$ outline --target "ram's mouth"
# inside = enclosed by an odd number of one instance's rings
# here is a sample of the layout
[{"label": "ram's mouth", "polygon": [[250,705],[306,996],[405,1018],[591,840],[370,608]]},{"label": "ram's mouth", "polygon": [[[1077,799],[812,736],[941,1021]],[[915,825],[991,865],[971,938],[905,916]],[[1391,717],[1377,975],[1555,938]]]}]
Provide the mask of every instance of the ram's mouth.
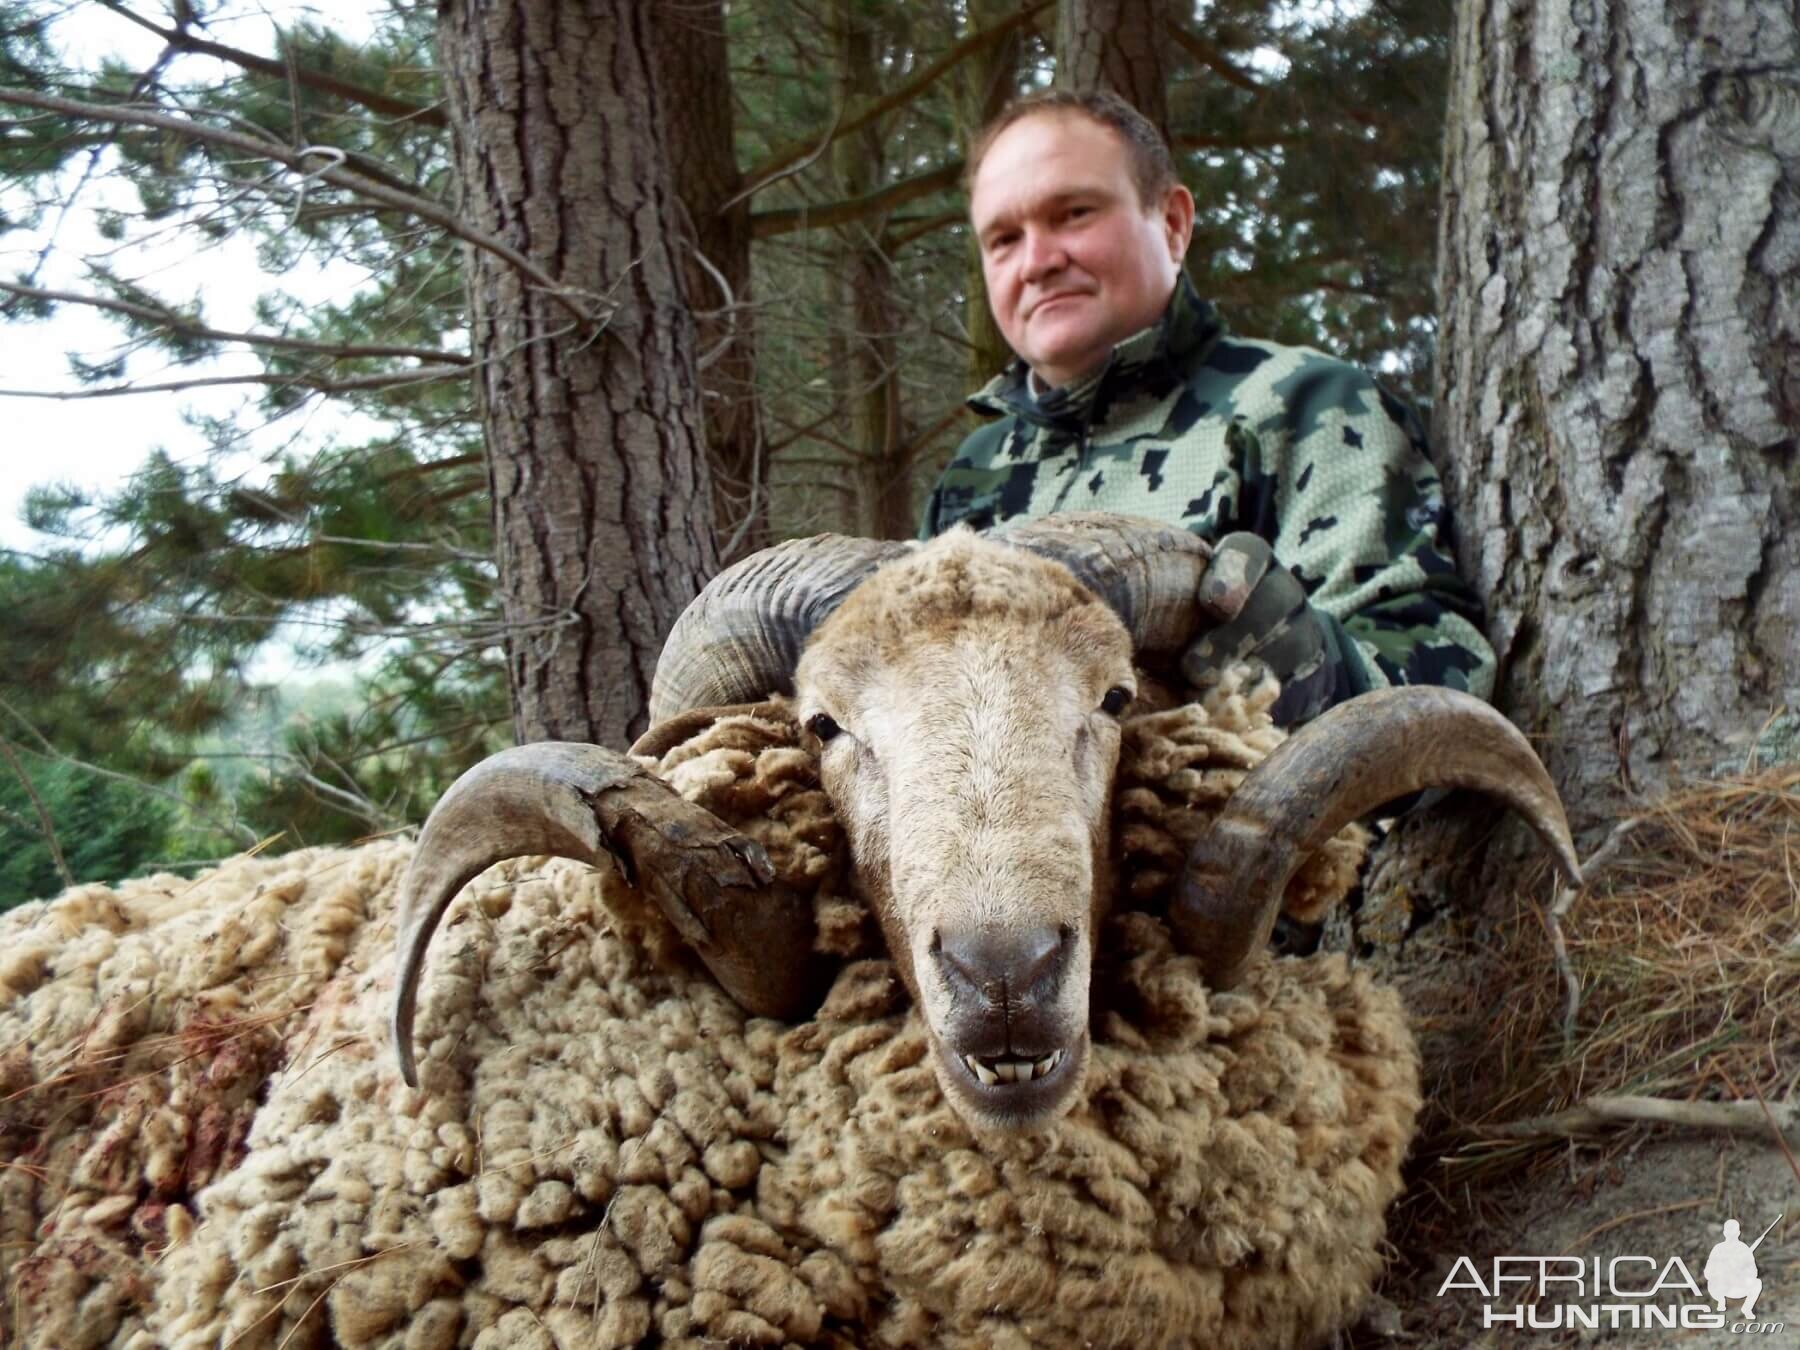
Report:
[{"label": "ram's mouth", "polygon": [[971,1054],[963,1055],[963,1063],[982,1085],[991,1087],[1003,1084],[1027,1083],[1040,1078],[1048,1078],[1065,1056],[1065,1051],[1057,1050],[1036,1060],[1012,1059],[988,1059]]},{"label": "ram's mouth", "polygon": [[946,1086],[988,1125],[1009,1129],[1027,1129],[1049,1122],[1069,1104],[1085,1059],[1086,1037],[1085,1032],[1075,1043],[1032,1056],[1013,1053],[998,1056],[980,1055],[940,1046]]}]

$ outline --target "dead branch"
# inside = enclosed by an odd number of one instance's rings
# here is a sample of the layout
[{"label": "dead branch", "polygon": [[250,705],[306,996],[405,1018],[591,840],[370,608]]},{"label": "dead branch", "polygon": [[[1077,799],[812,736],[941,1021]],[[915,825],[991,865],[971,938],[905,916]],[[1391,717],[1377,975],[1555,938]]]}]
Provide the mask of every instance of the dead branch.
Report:
[{"label": "dead branch", "polygon": [[784,168],[803,158],[815,154],[830,143],[911,100],[965,58],[992,45],[1048,7],[1052,0],[1028,0],[1017,12],[986,29],[973,33],[953,45],[937,60],[920,69],[913,77],[886,94],[868,101],[852,113],[845,113],[822,139],[817,133],[780,149],[743,176],[754,185],[739,197],[764,189]]},{"label": "dead branch", "polygon": [[246,70],[276,78],[288,78],[291,72],[306,87],[344,99],[378,113],[436,128],[447,127],[447,118],[441,106],[418,104],[339,79],[326,73],[294,67],[235,48],[195,36],[184,27],[164,28],[128,9],[116,0],[100,0],[105,8],[156,35],[169,45],[183,52],[210,56],[232,63]]},{"label": "dead branch", "polygon": [[1780,1136],[1800,1137],[1800,1104],[1790,1101],[1767,1106],[1756,1099],[1724,1102],[1685,1102],[1645,1096],[1615,1095],[1597,1096],[1559,1112],[1477,1129],[1482,1136],[1496,1138],[1571,1137],[1622,1125],[1650,1123],[1762,1136],[1773,1128]]},{"label": "dead branch", "polygon": [[1233,62],[1216,47],[1206,41],[1177,19],[1171,18],[1166,21],[1166,27],[1177,43],[1199,62],[1234,86],[1258,95],[1267,92],[1267,87]]},{"label": "dead branch", "polygon": [[0,737],[0,755],[4,755],[30,801],[37,816],[40,829],[50,851],[55,868],[66,887],[74,887],[77,883],[67,863],[47,809],[8,741]]},{"label": "dead branch", "polygon": [[903,179],[860,197],[821,205],[782,209],[752,214],[753,238],[761,239],[804,229],[829,227],[849,223],[885,213],[922,197],[954,185],[962,173],[963,161],[959,158],[935,169]]},{"label": "dead branch", "polygon": [[4,699],[0,699],[0,710],[16,721],[42,748],[34,751],[25,746],[26,753],[67,764],[102,777],[129,784],[143,791],[168,799],[227,834],[234,834],[252,847],[257,843],[255,832],[241,822],[224,820],[203,809],[179,794],[133,776],[81,760],[58,749],[21,713]]},{"label": "dead branch", "polygon": [[466,371],[453,369],[445,371],[406,371],[377,373],[334,380],[300,373],[202,377],[151,384],[131,384],[65,391],[0,388],[0,397],[36,398],[63,401],[152,393],[184,392],[199,388],[238,385],[258,385],[279,388],[300,388],[331,395],[389,390],[398,387],[466,378]]},{"label": "dead branch", "polygon": [[470,225],[460,215],[442,203],[380,183],[365,174],[330,164],[316,164],[332,147],[311,146],[294,149],[268,139],[202,125],[192,119],[139,108],[88,103],[24,89],[0,86],[0,102],[91,120],[153,128],[200,142],[277,162],[309,178],[323,181],[373,201],[405,210],[462,240],[503,259],[550,296],[585,328],[603,327],[608,307],[591,293],[561,284],[513,246]]},{"label": "dead branch", "polygon": [[196,339],[239,343],[313,353],[339,360],[374,358],[414,359],[467,366],[472,358],[462,353],[398,345],[366,345],[326,343],[269,333],[246,333],[215,329],[176,311],[95,295],[45,289],[0,281],[0,291],[25,298],[54,302],[78,304],[141,319],[165,326],[180,336]]}]

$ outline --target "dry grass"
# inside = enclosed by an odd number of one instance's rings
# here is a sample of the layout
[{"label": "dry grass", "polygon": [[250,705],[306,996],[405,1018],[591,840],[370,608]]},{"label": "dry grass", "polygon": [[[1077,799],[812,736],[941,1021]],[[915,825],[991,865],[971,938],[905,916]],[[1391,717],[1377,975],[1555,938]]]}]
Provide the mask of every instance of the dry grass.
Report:
[{"label": "dry grass", "polygon": [[[1556,966],[1548,909],[1556,894],[1549,864],[1521,870],[1476,913],[1465,912],[1426,953],[1413,952],[1396,971],[1427,1046],[1427,1112],[1408,1167],[1408,1188],[1390,1216],[1390,1296],[1405,1307],[1439,1311],[1407,1323],[1428,1345],[1462,1344],[1468,1331],[1430,1293],[1442,1279],[1441,1253],[1476,1251],[1489,1234],[1507,1231],[1531,1196],[1556,1192],[1574,1202],[1623,1179],[1642,1140],[1670,1126],[1614,1120],[1554,1129],[1595,1098],[1652,1097],[1675,1103],[1738,1103],[1737,1117],[1779,1108],[1800,1084],[1800,765],[1789,764],[1750,777],[1695,783],[1642,810],[1574,899],[1560,923],[1581,1000],[1573,1024],[1565,1027],[1566,984]],[[1530,1119],[1553,1127],[1525,1137],[1500,1137],[1500,1128]]]},{"label": "dry grass", "polygon": [[1469,984],[1471,1012],[1487,1032],[1450,1070],[1452,1115],[1432,1150],[1458,1171],[1514,1165],[1543,1149],[1543,1141],[1482,1139],[1483,1128],[1558,1111],[1598,1097],[1629,1094],[1677,1101],[1787,1101],[1800,1085],[1800,765],[1790,764],[1746,778],[1708,781],[1682,789],[1639,813],[1562,920],[1570,967],[1580,987],[1580,1007],[1572,1026],[1565,1025],[1564,989],[1554,968],[1544,901],[1551,889],[1546,869],[1522,879],[1502,905],[1504,916],[1479,960],[1483,979]]}]

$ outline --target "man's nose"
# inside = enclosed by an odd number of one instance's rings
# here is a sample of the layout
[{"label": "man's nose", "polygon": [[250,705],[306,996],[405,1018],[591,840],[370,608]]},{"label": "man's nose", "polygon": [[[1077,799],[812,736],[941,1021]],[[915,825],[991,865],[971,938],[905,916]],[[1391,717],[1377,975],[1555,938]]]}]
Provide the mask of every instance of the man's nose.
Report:
[{"label": "man's nose", "polygon": [[1029,282],[1035,282],[1064,268],[1068,262],[1066,251],[1053,233],[1048,231],[1027,231],[1025,238],[1024,279]]}]

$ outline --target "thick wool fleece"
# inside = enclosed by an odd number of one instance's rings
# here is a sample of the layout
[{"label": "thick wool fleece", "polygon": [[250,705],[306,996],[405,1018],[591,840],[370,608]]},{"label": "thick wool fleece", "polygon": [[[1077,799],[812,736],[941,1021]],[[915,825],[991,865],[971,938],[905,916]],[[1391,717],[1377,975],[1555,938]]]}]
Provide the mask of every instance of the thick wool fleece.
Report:
[{"label": "thick wool fleece", "polygon": [[[454,906],[430,958],[419,1024],[423,1092],[401,1086],[384,1037],[393,966],[390,914],[407,844],[235,860],[195,882],[164,878],[77,890],[0,919],[0,1264],[0,1327],[21,1347],[620,1346],[643,1342],[886,1345],[1276,1345],[1314,1342],[1354,1317],[1379,1269],[1383,1222],[1418,1108],[1416,1055],[1396,998],[1333,958],[1260,962],[1238,992],[1210,993],[1154,914],[1124,909],[1103,933],[1095,982],[1094,1053],[1081,1106],[1049,1130],[1029,1136],[975,1135],[940,1098],[921,1029],[857,904],[840,893],[844,848],[790,723],[737,719],[670,753],[662,771],[703,803],[760,833],[786,879],[818,886],[823,945],[848,959],[817,1018],[796,1027],[747,1017],[695,968],[652,960],[662,920],[619,880],[564,861],[517,860],[490,871]],[[1120,794],[1148,859],[1157,813],[1205,795],[1267,749],[1252,689],[1241,702],[1134,729]],[[1312,864],[1297,885],[1324,896],[1342,872],[1344,859]]]}]

